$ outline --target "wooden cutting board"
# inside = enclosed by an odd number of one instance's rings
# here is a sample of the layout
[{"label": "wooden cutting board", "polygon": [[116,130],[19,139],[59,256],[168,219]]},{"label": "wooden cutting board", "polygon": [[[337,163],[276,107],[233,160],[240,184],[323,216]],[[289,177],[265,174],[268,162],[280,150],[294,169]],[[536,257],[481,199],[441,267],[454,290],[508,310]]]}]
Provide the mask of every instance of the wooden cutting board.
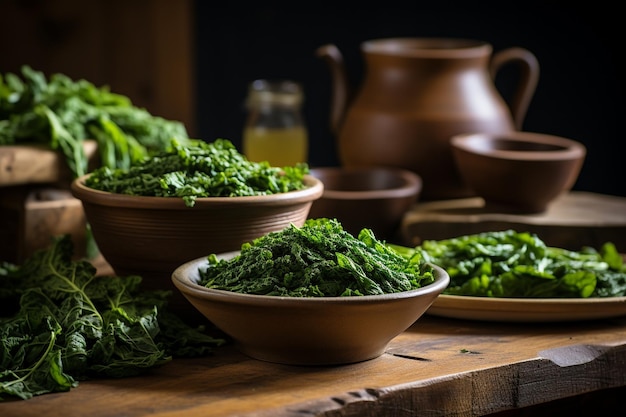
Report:
[{"label": "wooden cutting board", "polygon": [[548,245],[579,251],[583,245],[598,248],[607,241],[613,242],[621,253],[626,253],[626,198],[622,197],[586,192],[572,191],[561,196],[550,205],[547,211],[537,214],[521,214],[501,212],[490,210],[486,207],[483,199],[479,197],[455,200],[418,202],[411,211],[406,214],[403,220],[400,233],[404,242],[408,245],[418,245],[424,240],[437,240],[488,231],[511,229],[521,232],[525,231],[535,233]]},{"label": "wooden cutting board", "polygon": [[[34,145],[0,145],[0,187],[36,183],[54,183],[69,182],[73,176],[66,162],[64,155],[46,145],[32,144]],[[96,157],[97,143],[92,140],[85,140],[84,149],[87,158],[91,161]]]}]

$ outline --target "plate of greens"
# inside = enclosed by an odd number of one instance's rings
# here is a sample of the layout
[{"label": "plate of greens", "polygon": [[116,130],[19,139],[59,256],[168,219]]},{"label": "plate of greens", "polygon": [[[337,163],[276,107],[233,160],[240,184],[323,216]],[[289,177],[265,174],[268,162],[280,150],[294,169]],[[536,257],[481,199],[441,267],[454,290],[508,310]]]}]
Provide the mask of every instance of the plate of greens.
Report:
[{"label": "plate of greens", "polygon": [[428,240],[414,248],[391,245],[400,253],[410,257],[419,252],[424,260],[444,268],[450,276],[450,284],[428,309],[427,314],[444,317],[474,320],[510,322],[546,322],[591,320],[626,316],[626,262],[613,243],[607,241],[599,248],[584,246],[578,251],[548,246],[535,234],[510,230],[487,232],[441,240]]}]

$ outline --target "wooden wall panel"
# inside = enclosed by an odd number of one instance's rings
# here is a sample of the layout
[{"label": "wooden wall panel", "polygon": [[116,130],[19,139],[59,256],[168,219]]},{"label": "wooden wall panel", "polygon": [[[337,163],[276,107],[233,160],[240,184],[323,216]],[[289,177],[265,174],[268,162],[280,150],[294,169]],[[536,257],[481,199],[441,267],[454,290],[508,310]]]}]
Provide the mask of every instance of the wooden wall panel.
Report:
[{"label": "wooden wall panel", "polygon": [[194,80],[192,0],[135,0],[131,1],[119,0],[42,0],[22,1],[0,0],[0,46],[3,52],[0,56],[0,72],[19,72],[21,66],[27,64],[46,73],[63,73],[74,79],[84,78],[99,86],[108,85],[112,91],[129,96],[135,105],[145,108],[153,114],[185,123],[191,135],[195,134],[195,115]]}]

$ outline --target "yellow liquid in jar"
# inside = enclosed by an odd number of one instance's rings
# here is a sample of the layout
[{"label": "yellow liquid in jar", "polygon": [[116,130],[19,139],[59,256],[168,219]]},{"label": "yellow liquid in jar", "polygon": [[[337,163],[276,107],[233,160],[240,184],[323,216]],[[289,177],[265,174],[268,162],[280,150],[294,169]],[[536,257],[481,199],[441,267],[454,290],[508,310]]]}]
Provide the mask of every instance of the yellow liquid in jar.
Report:
[{"label": "yellow liquid in jar", "polygon": [[307,162],[308,156],[308,137],[306,129],[300,125],[299,127],[281,128],[273,128],[245,127],[243,137],[243,153],[249,160],[257,162],[268,161],[270,165],[276,167],[293,166],[301,162]]}]

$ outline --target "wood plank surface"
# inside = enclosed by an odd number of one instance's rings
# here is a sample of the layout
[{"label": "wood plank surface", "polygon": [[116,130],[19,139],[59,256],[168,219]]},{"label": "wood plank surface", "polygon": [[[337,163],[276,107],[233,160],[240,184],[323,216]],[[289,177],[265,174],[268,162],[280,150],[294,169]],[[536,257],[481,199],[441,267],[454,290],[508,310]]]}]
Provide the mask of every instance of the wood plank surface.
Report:
[{"label": "wood plank surface", "polygon": [[[0,187],[29,184],[60,183],[69,188],[69,183],[72,179],[72,174],[62,153],[51,149],[46,145],[34,144],[30,145],[0,145]],[[92,165],[96,162],[97,143],[92,140],[85,140],[83,146],[85,155]]]},{"label": "wood plank surface", "polygon": [[8,145],[4,146],[0,146],[0,185],[4,186],[31,183],[40,183],[55,182],[61,179],[67,179],[71,178],[71,174],[67,166],[60,153],[50,150],[49,147],[41,145],[24,146],[18,145]]},{"label": "wood plank surface", "polygon": [[463,199],[439,201],[417,202],[413,209],[404,216],[400,232],[403,242],[410,245],[418,245],[424,240],[436,240],[488,231],[511,229],[536,233],[549,245],[579,251],[584,244],[597,248],[606,241],[612,241],[621,253],[626,253],[626,198],[622,197],[579,191],[572,191],[557,198],[544,213],[528,214],[499,211],[485,206],[484,200],[479,197]]},{"label": "wood plank surface", "polygon": [[218,348],[211,357],[175,360],[145,376],[114,380],[85,381],[69,392],[43,395],[26,401],[0,402],[0,414],[4,417],[54,416],[73,417],[143,416],[170,417],[185,415],[189,417],[224,416],[259,417],[346,416],[475,416],[517,409],[608,388],[626,386],[626,318],[564,324],[537,323],[533,324],[493,323],[440,318],[426,315],[400,336],[394,339],[382,357],[360,363],[328,367],[305,367],[281,365],[249,359],[231,346]]}]

